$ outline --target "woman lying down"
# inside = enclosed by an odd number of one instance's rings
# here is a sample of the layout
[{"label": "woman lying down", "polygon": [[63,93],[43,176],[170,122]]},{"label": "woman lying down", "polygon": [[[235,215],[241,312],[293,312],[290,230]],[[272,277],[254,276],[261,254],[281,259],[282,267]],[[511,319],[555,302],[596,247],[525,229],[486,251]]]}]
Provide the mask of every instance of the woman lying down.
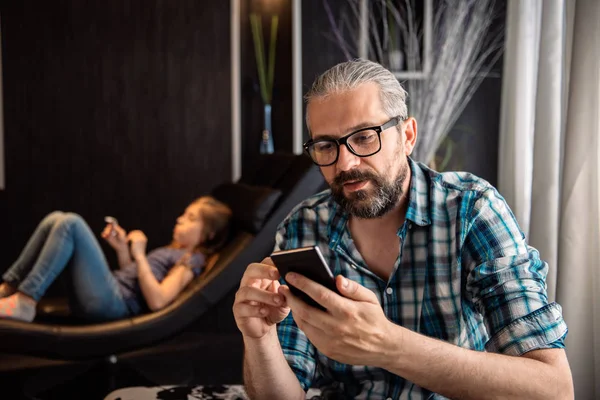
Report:
[{"label": "woman lying down", "polygon": [[202,272],[208,258],[220,249],[227,237],[231,211],[226,205],[209,196],[203,196],[192,202],[178,218],[173,231],[173,240],[171,244],[146,253],[147,238],[142,231],[136,230],[127,233],[114,219],[109,221],[101,235],[117,253],[119,269],[111,271],[98,242],[87,224],[79,215],[71,213],[53,212],[43,219],[29,240],[19,257],[3,276],[3,282],[0,286],[0,317],[30,322],[35,318],[36,305],[52,282],[64,271],[69,277],[69,298],[74,315],[92,321],[105,321],[121,319],[150,311],[160,310],[172,302],[192,280]]}]

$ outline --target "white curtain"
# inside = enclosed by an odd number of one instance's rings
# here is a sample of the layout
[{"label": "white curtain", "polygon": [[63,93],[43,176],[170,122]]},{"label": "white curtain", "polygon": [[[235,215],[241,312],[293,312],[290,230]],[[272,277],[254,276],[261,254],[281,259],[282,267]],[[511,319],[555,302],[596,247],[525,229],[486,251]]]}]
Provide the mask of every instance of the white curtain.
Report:
[{"label": "white curtain", "polygon": [[600,399],[600,97],[600,0],[509,0],[508,5],[500,130],[499,189],[508,201],[531,245],[539,249],[542,257],[549,263],[548,290],[550,298],[560,303],[569,329],[566,345],[574,380],[577,399]]}]

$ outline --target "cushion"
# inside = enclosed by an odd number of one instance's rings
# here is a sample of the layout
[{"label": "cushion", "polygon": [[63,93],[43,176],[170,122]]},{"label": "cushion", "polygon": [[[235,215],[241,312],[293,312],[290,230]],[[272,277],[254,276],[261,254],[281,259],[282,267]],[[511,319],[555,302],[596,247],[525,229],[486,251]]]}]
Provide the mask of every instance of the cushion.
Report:
[{"label": "cushion", "polygon": [[277,203],[282,194],[280,190],[264,186],[255,186],[242,183],[225,183],[218,186],[213,190],[212,195],[217,199],[227,204],[232,210],[234,220],[239,227],[251,233],[256,233],[261,229]]}]

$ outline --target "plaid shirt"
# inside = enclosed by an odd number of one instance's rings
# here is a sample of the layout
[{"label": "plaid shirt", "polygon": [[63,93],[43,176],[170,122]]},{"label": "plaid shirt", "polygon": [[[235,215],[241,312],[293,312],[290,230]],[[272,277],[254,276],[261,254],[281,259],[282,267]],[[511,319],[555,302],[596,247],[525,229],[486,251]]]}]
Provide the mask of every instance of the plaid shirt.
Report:
[{"label": "plaid shirt", "polygon": [[[370,271],[353,242],[347,224],[349,217],[331,197],[330,191],[321,192],[298,205],[280,225],[276,239],[276,250],[318,245],[333,271],[359,283],[374,292],[389,320],[408,329],[465,348],[517,356],[535,349],[562,348],[567,329],[558,303],[548,303],[545,283],[548,267],[540,258],[537,250],[527,245],[513,214],[500,194],[486,181],[467,173],[438,173],[409,159],[412,176],[406,221],[397,233],[400,251],[390,278],[387,282]],[[298,327],[291,314],[277,326],[279,338],[285,356],[303,388],[322,387],[327,391],[343,393],[344,397],[372,399],[439,399],[444,398],[380,368],[346,365],[328,358],[317,350]]]}]

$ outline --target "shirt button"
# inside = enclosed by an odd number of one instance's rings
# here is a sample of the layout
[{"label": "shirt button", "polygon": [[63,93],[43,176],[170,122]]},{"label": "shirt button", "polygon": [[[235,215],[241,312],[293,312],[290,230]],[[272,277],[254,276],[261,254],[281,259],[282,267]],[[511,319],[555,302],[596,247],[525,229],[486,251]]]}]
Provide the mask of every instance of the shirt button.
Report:
[{"label": "shirt button", "polygon": [[390,287],[389,286],[386,290],[386,292],[389,296],[390,295],[393,293],[393,289]]},{"label": "shirt button", "polygon": [[389,397],[385,400],[394,400],[390,397]]}]

